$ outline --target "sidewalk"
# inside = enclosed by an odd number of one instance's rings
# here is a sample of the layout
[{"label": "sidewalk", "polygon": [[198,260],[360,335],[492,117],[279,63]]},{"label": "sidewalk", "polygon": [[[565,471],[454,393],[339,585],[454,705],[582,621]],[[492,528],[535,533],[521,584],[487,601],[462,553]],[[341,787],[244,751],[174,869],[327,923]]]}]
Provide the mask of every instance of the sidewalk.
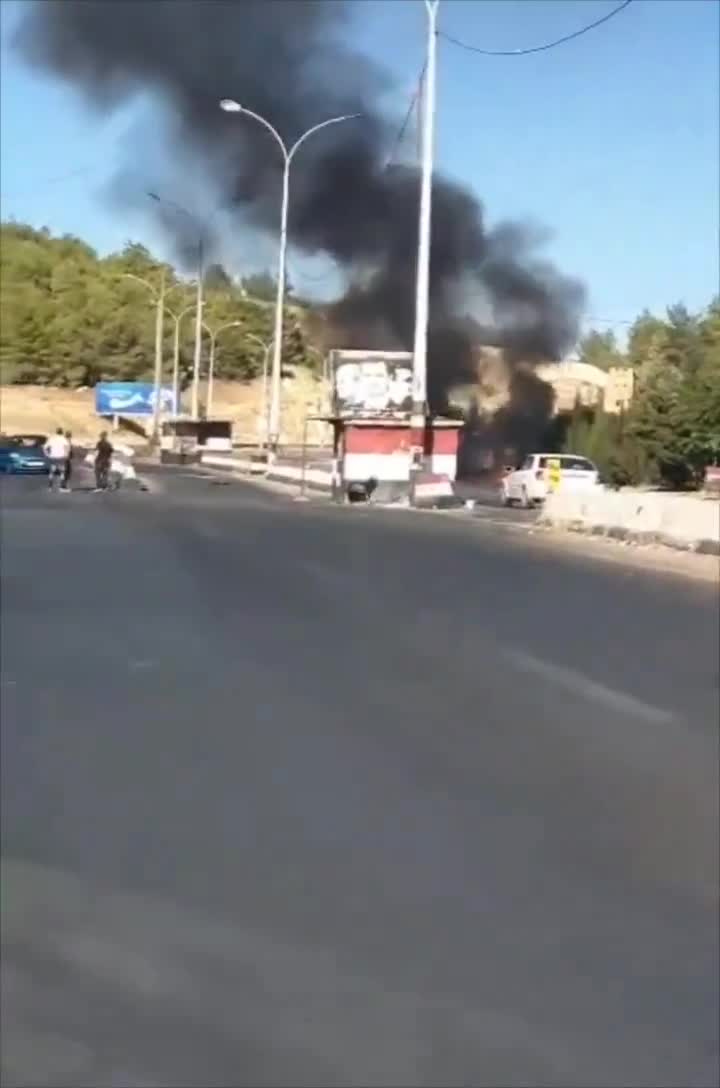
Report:
[{"label": "sidewalk", "polygon": [[265,462],[232,454],[212,453],[203,453],[200,462],[200,466],[223,471],[240,478],[252,478],[280,483],[295,484],[300,491],[304,480],[305,488],[330,494],[332,478],[327,460],[319,461],[308,461],[304,468],[301,464],[279,461],[269,467]]}]

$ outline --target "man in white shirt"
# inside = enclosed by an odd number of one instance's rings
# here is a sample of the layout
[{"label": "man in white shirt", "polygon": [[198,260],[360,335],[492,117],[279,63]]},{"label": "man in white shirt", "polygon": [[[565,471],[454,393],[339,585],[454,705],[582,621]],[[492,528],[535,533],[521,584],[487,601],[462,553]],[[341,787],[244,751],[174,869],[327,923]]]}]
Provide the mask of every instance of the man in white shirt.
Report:
[{"label": "man in white shirt", "polygon": [[56,478],[62,490],[68,490],[63,485],[67,461],[71,453],[71,447],[69,441],[63,432],[62,428],[58,428],[56,434],[50,437],[45,444],[44,451],[49,461],[49,469],[48,486],[51,492],[54,488]]}]

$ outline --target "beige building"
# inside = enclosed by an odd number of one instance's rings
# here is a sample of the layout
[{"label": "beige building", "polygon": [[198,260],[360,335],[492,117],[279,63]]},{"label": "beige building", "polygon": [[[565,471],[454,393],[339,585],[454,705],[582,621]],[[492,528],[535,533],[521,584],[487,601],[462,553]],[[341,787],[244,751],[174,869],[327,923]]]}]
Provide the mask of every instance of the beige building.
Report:
[{"label": "beige building", "polygon": [[602,407],[605,412],[614,414],[626,410],[631,402],[634,390],[634,374],[631,368],[611,368],[608,372],[581,361],[569,360],[560,363],[543,365],[537,368],[538,376],[552,386],[555,394],[555,412],[571,412],[577,403],[589,408]]},{"label": "beige building", "polygon": [[627,411],[633,398],[635,383],[635,374],[631,367],[621,368],[610,368],[604,394],[604,412],[614,414]]},{"label": "beige building", "polygon": [[[587,408],[600,408],[609,413],[615,414],[627,409],[632,399],[634,390],[634,372],[629,368],[612,368],[607,371],[586,363],[571,359],[558,363],[549,363],[528,369],[551,387],[554,394],[554,410],[555,414],[572,412],[577,403]],[[450,396],[451,403],[467,412],[470,404],[475,403],[481,415],[491,417],[508,401],[510,376],[507,365],[500,349],[484,347],[478,351],[477,381],[452,390]]]}]

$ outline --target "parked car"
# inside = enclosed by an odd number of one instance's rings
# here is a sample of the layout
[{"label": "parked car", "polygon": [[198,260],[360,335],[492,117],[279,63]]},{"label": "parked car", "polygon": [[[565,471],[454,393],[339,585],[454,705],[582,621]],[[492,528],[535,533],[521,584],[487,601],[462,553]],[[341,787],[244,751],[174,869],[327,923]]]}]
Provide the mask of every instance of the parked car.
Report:
[{"label": "parked car", "polygon": [[[501,482],[501,497],[504,504],[508,506],[518,503],[528,508],[544,501],[552,486],[551,473],[557,470],[557,489],[566,492],[590,491],[599,486],[599,473],[597,467],[588,459],[579,455],[563,454],[537,454],[529,454],[521,466],[507,473]],[[559,463],[559,469],[552,468],[554,461]]]},{"label": "parked car", "polygon": [[17,434],[8,436],[8,444],[28,449],[43,448],[47,440],[47,436],[39,434]]},{"label": "parked car", "polygon": [[6,440],[0,447],[0,474],[27,475],[38,475],[47,474],[49,470],[49,463],[42,447],[33,446],[29,447],[20,446]]}]

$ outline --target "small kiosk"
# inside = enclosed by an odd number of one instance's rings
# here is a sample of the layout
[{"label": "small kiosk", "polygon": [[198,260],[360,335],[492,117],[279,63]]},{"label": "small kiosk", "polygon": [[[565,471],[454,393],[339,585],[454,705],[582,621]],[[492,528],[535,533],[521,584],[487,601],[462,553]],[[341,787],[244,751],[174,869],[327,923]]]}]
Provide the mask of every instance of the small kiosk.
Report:
[{"label": "small kiosk", "polygon": [[[452,498],[457,469],[457,452],[462,421],[433,417],[428,418],[422,432],[412,427],[412,357],[411,353],[352,350],[337,350],[329,353],[333,385],[333,411],[330,419],[334,432],[334,449],[332,479],[333,494],[338,501],[368,498],[389,502],[412,498],[431,501],[442,498]],[[422,449],[426,468],[422,474],[413,473],[413,456],[417,448]]]},{"label": "small kiosk", "polygon": [[203,452],[232,450],[232,422],[219,420],[198,420],[187,417],[177,417],[165,420],[162,424],[160,452],[161,462],[169,464],[183,464],[197,462]]}]

